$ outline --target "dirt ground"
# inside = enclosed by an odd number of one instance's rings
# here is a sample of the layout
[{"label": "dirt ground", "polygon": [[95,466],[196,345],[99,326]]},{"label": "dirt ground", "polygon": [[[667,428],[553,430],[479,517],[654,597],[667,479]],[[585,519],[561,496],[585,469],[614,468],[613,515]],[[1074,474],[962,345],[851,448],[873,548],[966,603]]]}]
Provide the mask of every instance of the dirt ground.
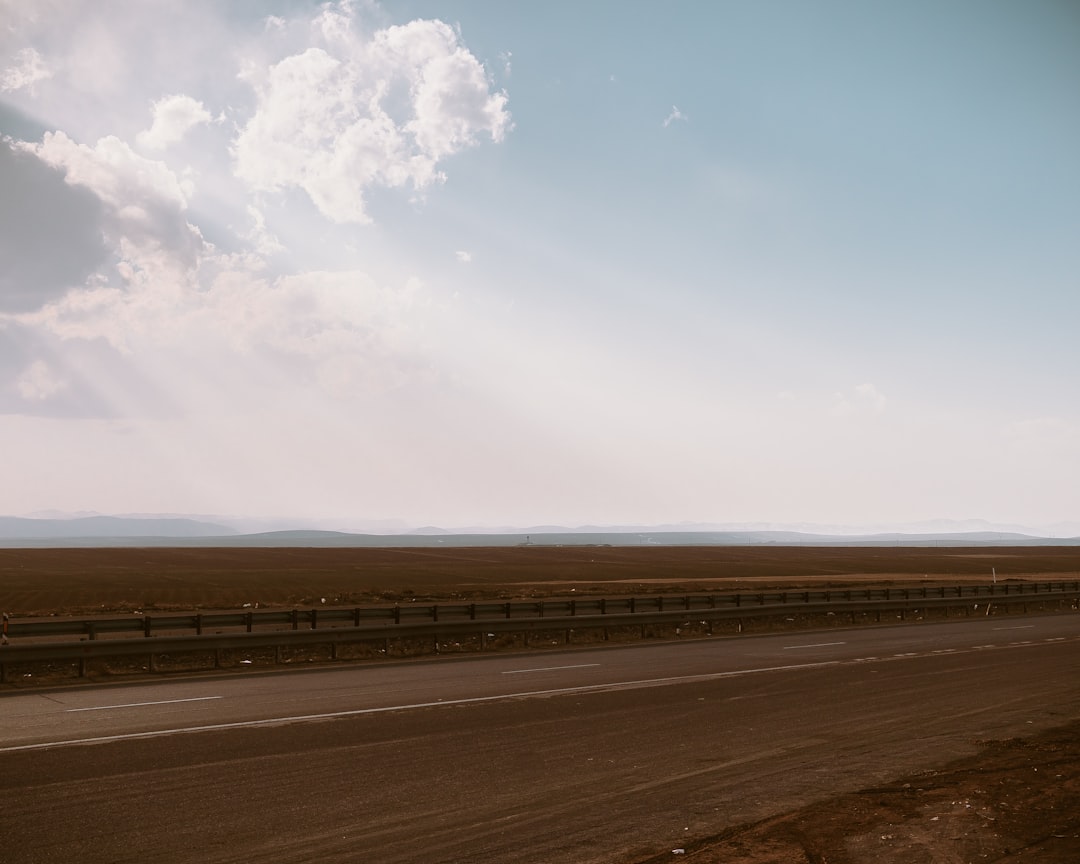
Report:
[{"label": "dirt ground", "polygon": [[[863,584],[907,586],[936,582],[960,583],[1080,579],[1080,547],[982,548],[758,547],[525,547],[469,549],[0,549],[0,611],[21,615],[84,614],[124,610],[238,608],[246,604],[289,607],[305,605],[633,593],[644,594],[841,587]],[[962,864],[969,862],[1076,864],[1080,859],[1080,717],[1068,725],[1031,738],[979,742],[980,754],[883,786],[841,796],[692,843],[639,864],[677,861],[700,864]]]},{"label": "dirt ground", "polygon": [[15,615],[86,614],[137,609],[162,610],[353,604],[415,600],[455,600],[632,593],[644,594],[838,587],[868,583],[899,586],[933,582],[967,583],[1014,580],[1080,580],[1080,547],[948,548],[876,547],[568,547],[522,546],[494,548],[169,548],[0,549],[0,610]]},{"label": "dirt ground", "polygon": [[700,838],[683,849],[635,864],[683,861],[687,864],[967,864],[973,862],[1072,864],[1080,860],[1080,720],[1031,738],[981,741],[981,753],[880,787],[838,797],[751,825],[731,829],[716,837]]}]

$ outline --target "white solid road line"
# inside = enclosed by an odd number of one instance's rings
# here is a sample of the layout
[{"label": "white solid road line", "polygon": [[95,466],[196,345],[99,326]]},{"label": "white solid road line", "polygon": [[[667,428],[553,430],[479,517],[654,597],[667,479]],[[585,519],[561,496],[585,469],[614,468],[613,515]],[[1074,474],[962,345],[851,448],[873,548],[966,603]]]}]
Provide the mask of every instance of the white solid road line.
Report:
[{"label": "white solid road line", "polygon": [[598,663],[590,663],[586,664],[580,664],[561,666],[532,668],[504,671],[500,673],[504,675],[513,674],[519,674],[533,672],[555,671],[560,670],[581,668],[596,667],[602,665]]},{"label": "white solid road line", "polygon": [[848,644],[845,642],[830,642],[826,643],[819,643],[798,645],[788,646],[784,646],[783,650],[789,650],[807,648],[825,647],[843,645]]},{"label": "white solid road line", "polygon": [[992,628],[996,631],[1012,630],[1025,629],[1033,629],[1035,625],[1018,625],[1016,626],[1002,627],[998,627]]},{"label": "white solid road line", "polygon": [[66,709],[67,713],[108,710],[126,708],[150,706],[181,703],[216,700],[225,698],[221,696],[207,696],[203,697],[197,697],[178,699],[144,702],[76,708]]}]

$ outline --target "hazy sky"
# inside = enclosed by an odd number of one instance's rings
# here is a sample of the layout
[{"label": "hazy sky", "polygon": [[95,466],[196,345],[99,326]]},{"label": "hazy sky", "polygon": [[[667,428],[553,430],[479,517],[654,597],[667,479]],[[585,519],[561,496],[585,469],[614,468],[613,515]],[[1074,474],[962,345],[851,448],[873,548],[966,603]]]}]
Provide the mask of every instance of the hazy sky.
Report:
[{"label": "hazy sky", "polygon": [[411,525],[563,525],[699,521],[881,525],[936,518],[979,518],[1038,527],[1080,519],[1080,7],[1070,0],[877,2],[467,2],[212,2],[208,0],[0,0],[0,514],[24,515],[44,510],[218,514],[329,519],[338,528],[384,519]]}]

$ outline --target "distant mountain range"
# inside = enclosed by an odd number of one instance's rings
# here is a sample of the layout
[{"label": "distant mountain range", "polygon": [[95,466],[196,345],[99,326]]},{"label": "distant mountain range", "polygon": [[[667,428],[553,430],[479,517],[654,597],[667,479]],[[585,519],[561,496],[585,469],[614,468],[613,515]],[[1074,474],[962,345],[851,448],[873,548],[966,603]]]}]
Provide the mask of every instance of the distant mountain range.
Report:
[{"label": "distant mountain range", "polygon": [[[0,517],[0,548],[147,546],[280,547],[425,547],[607,545],[744,545],[943,546],[1080,546],[1080,537],[1039,537],[1019,531],[985,530],[926,530],[927,524],[916,526],[925,530],[865,531],[845,527],[834,531],[786,530],[744,526],[662,525],[658,526],[607,526],[468,529],[453,531],[430,526],[405,532],[369,533],[304,529],[245,532],[230,524],[182,516],[111,516],[95,515],[70,518],[40,518]],[[929,523],[940,528],[983,526],[987,523]]]},{"label": "distant mountain range", "polygon": [[115,538],[164,538],[219,537],[238,534],[235,530],[227,526],[183,517],[154,517],[138,518],[95,515],[75,518],[36,518],[0,517],[0,540],[21,539],[38,539],[42,540],[70,538],[102,539]]}]

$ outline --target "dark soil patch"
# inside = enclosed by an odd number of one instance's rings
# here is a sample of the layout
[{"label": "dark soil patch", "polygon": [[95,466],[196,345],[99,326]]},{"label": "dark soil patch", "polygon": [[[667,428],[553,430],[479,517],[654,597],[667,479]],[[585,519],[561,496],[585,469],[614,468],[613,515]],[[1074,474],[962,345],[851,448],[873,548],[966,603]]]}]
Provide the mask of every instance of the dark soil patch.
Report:
[{"label": "dark soil patch", "polygon": [[934,770],[899,779],[893,784],[845,795],[757,823],[730,829],[715,837],[700,839],[680,851],[668,851],[638,864],[681,861],[691,864],[965,864],[969,862],[1072,864],[1080,860],[1080,720],[1026,739],[979,741],[981,752]]}]

